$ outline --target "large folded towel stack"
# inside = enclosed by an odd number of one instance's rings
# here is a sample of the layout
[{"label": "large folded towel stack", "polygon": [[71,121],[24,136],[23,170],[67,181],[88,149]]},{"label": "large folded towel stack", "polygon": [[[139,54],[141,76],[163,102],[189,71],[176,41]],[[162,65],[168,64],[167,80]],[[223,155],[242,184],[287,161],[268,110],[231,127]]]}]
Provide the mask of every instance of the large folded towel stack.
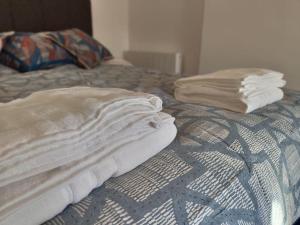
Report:
[{"label": "large folded towel stack", "polygon": [[170,144],[176,135],[176,129],[173,117],[162,112],[162,103],[161,99],[153,95],[128,91],[120,89],[103,89],[83,87],[76,87],[67,89],[61,89],[37,92],[27,98],[0,105],[0,225],[17,225],[40,224],[59,213],[69,204],[78,202],[90,193],[93,189],[102,185],[107,179],[121,175],[133,169],[153,156]]},{"label": "large folded towel stack", "polygon": [[220,71],[205,75],[199,75],[186,78],[180,79],[175,82],[176,89],[175,90],[175,96],[177,100],[188,103],[195,103],[218,107],[242,113],[249,113],[257,109],[280,100],[283,98],[284,94],[281,88],[285,86],[286,82],[283,78],[283,74],[272,70],[252,68],[246,69],[233,69]]}]

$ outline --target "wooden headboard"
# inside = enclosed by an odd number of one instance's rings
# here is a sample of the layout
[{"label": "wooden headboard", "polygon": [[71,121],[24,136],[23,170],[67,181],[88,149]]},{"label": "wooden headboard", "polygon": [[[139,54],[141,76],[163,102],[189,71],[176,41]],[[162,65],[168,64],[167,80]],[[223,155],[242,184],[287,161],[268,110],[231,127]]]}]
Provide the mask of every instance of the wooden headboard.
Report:
[{"label": "wooden headboard", "polygon": [[78,28],[92,35],[92,28],[91,5],[90,0],[0,0],[0,32],[9,31],[31,32],[48,31],[61,30],[71,28]]}]

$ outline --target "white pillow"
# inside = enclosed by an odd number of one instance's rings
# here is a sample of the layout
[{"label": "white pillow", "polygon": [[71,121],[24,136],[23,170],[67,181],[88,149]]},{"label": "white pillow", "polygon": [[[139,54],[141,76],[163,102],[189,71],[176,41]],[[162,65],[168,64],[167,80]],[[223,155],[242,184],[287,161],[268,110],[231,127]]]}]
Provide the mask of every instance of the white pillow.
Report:
[{"label": "white pillow", "polygon": [[102,62],[103,64],[108,65],[118,65],[129,66],[133,66],[131,63],[121,58],[116,58]]}]

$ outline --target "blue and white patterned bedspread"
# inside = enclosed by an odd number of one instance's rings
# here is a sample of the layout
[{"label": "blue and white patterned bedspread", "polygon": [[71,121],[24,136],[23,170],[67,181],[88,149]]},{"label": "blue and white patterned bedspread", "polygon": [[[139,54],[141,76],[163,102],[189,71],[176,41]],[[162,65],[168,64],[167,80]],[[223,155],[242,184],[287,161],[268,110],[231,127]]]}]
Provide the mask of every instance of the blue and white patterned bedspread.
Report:
[{"label": "blue and white patterned bedspread", "polygon": [[121,177],[108,180],[103,186],[95,190],[86,198],[78,204],[70,206],[45,225],[70,225],[147,224],[170,225],[174,224],[251,225],[291,225],[300,215],[300,93],[288,92],[284,100],[248,115],[244,115],[216,108],[178,102],[172,96],[173,82],[177,77],[169,76],[132,67],[118,66],[102,66],[96,69],[87,71],[79,69],[74,66],[66,66],[48,71],[40,71],[24,75],[18,74],[8,69],[1,69],[0,82],[0,102],[6,102],[20,97],[24,97],[35,91],[46,89],[76,86],[114,87],[151,92],[163,98],[165,111],[176,117],[176,123],[179,132],[177,138],[169,147],[134,170]]}]

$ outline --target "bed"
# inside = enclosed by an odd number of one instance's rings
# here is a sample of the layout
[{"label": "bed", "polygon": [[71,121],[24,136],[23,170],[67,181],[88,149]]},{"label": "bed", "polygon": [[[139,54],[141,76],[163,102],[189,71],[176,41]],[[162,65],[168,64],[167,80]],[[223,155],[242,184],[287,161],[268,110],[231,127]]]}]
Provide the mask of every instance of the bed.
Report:
[{"label": "bed", "polygon": [[92,192],[88,197],[78,204],[70,206],[62,213],[46,224],[189,224],[292,224],[299,215],[300,167],[300,129],[300,94],[296,92],[288,92],[285,100],[269,106],[248,115],[243,115],[215,108],[177,102],[172,96],[173,82],[177,77],[148,71],[130,66],[104,65],[92,70],[82,70],[71,64],[56,69],[34,72],[22,75],[8,68],[2,66],[0,80],[1,102],[7,102],[17,98],[23,98],[34,92],[39,90],[77,86],[106,87],[116,87],[153,93],[164,99],[164,111],[176,117],[176,124],[179,132],[175,141],[166,149],[136,169],[123,176],[109,180],[101,187]]},{"label": "bed", "polygon": [[[49,70],[44,70],[21,74],[0,64],[0,103],[8,102],[18,98],[23,98],[37,91],[78,86],[99,87],[114,87],[151,93],[160,96],[164,102],[164,111],[175,117],[178,134],[175,140],[171,145],[139,167],[120,177],[111,179],[93,192],[78,204],[68,206],[62,213],[45,223],[45,225],[91,225],[114,224],[160,224],[164,225],[183,224],[262,225],[292,225],[300,215],[300,93],[287,90],[285,99],[275,104],[270,105],[251,114],[245,115],[202,105],[180,103],[173,98],[173,83],[178,77],[131,66],[117,65],[103,65],[91,70],[84,70],[72,65],[68,65]],[[61,1],[45,1],[21,0],[25,4],[34,5],[38,2],[58,7]],[[33,27],[18,27],[14,25],[2,24],[1,29],[31,30]],[[89,31],[90,23],[88,9],[82,29]],[[71,25],[65,23],[55,27],[46,27],[46,29],[61,29]],[[89,5],[88,1],[71,1],[75,9],[76,4]],[[10,6],[17,1],[1,1],[10,3]],[[38,32],[41,28],[37,27],[33,30]],[[28,7],[29,11],[34,8]]]}]

